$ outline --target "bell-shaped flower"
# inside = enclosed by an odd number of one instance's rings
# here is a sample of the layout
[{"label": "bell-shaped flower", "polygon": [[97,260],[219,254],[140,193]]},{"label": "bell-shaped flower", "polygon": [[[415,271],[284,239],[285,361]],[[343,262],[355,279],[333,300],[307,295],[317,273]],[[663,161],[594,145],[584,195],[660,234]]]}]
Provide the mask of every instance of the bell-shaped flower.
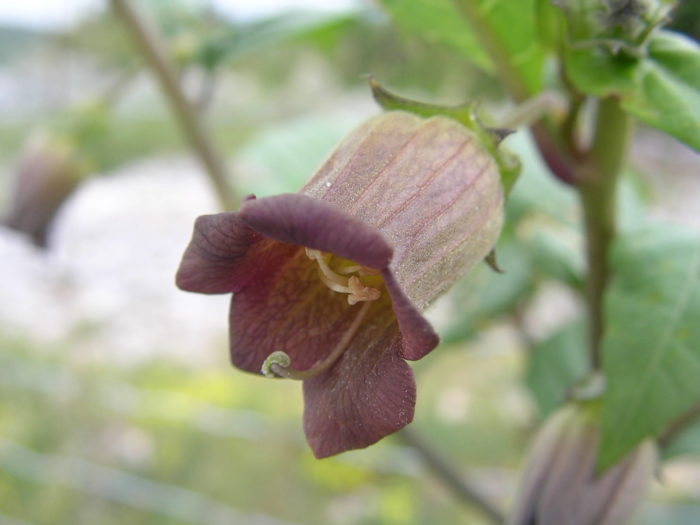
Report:
[{"label": "bell-shaped flower", "polygon": [[23,151],[15,175],[16,179],[12,194],[9,199],[9,209],[2,222],[5,226],[28,235],[37,246],[45,248],[47,244],[47,237],[52,223],[59,209],[78,186],[88,172],[88,167],[85,157],[68,135],[44,133],[32,136]]},{"label": "bell-shaped flower", "polygon": [[369,445],[410,423],[413,417],[416,392],[412,372],[405,360],[418,360],[437,346],[438,336],[420,312],[491,251],[502,225],[503,194],[496,166],[471,132],[451,119],[437,117],[422,119],[404,112],[391,112],[370,120],[347,137],[299,193],[257,199],[249,196],[239,211],[199,217],[176,278],[180,289],[203,293],[233,293],[230,314],[231,359],[236,367],[255,373],[303,380],[305,433],[316,457],[322,457]]},{"label": "bell-shaped flower", "polygon": [[527,462],[519,496],[509,524],[514,525],[614,525],[626,523],[630,516],[642,499],[653,476],[656,460],[655,447],[650,440],[645,441],[619,462],[601,473],[596,472],[596,459],[600,434],[599,407],[591,402],[574,402],[561,409],[547,420],[535,438]]}]

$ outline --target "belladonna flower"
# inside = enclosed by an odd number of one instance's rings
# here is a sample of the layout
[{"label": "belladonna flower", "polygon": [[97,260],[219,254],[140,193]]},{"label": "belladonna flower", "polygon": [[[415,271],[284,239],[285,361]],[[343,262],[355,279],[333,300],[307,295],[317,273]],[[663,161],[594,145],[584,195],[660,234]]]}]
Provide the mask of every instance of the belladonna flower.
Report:
[{"label": "belladonna flower", "polygon": [[547,420],[533,442],[510,525],[614,525],[626,523],[643,497],[653,476],[656,460],[656,449],[650,440],[644,441],[623,459],[602,473],[596,473],[596,458],[600,436],[599,406],[592,402],[573,402],[561,409]]},{"label": "belladonna flower", "polygon": [[496,166],[472,133],[456,122],[439,116],[425,120],[403,112],[393,112],[371,119],[347,137],[299,193],[246,200],[239,211],[199,217],[176,277],[179,288],[200,293],[233,293],[230,314],[231,360],[236,367],[250,372],[303,380],[305,434],[314,453],[318,458],[369,445],[412,422],[416,395],[413,374],[405,360],[419,360],[439,343],[435,332],[420,312],[491,251],[502,225],[503,195]]},{"label": "belladonna flower", "polygon": [[77,188],[88,172],[87,160],[69,135],[44,133],[32,135],[22,153],[15,175],[16,179],[12,194],[9,200],[9,209],[2,221],[4,225],[17,231],[27,234],[37,246],[45,248],[50,228],[59,209],[68,198]]}]

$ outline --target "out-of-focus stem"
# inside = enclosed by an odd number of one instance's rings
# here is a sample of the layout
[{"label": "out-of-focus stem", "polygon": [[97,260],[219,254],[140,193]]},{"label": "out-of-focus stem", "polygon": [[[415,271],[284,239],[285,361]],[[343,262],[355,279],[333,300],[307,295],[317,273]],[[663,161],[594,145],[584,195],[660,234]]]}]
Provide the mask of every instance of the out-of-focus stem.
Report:
[{"label": "out-of-focus stem", "polygon": [[455,467],[445,458],[439,455],[425,440],[420,434],[410,427],[406,427],[400,431],[396,435],[417,452],[420,457],[435,475],[443,481],[461,501],[480,510],[493,524],[503,524],[505,519],[501,512],[476,489],[469,484]]},{"label": "out-of-focus stem", "polygon": [[659,447],[663,449],[671,445],[680,434],[690,426],[694,424],[700,420],[700,403],[698,403],[674,421],[669,426],[662,435],[658,438]]},{"label": "out-of-focus stem", "polygon": [[594,371],[601,368],[601,342],[604,328],[603,309],[604,296],[610,275],[609,258],[609,249],[616,232],[616,200],[619,175],[626,159],[632,127],[632,121],[628,114],[622,110],[617,100],[610,98],[599,101],[595,132],[589,156],[582,170],[578,187],[583,210],[586,240],[586,252],[588,268],[587,285],[587,305],[589,320],[589,343],[591,364]]},{"label": "out-of-focus stem", "polygon": [[156,76],[165,95],[187,140],[202,163],[224,208],[230,210],[236,207],[238,200],[228,183],[224,163],[216,151],[193,106],[187,99],[177,79],[177,75],[155,31],[147,25],[129,0],[110,0],[114,10],[123,21],[132,38]]}]

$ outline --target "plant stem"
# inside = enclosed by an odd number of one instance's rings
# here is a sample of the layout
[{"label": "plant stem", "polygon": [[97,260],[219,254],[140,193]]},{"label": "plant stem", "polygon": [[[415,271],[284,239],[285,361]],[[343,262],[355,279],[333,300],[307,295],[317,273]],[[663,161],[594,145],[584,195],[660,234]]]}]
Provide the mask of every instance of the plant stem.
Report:
[{"label": "plant stem", "polygon": [[698,403],[670,424],[658,440],[659,447],[662,449],[666,448],[671,445],[676,438],[686,429],[700,420],[700,403]]},{"label": "plant stem", "polygon": [[582,166],[578,188],[583,211],[586,242],[586,253],[588,268],[587,291],[587,306],[589,318],[589,345],[592,370],[598,370],[601,366],[601,341],[604,327],[603,310],[604,294],[610,277],[609,256],[609,249],[616,232],[616,200],[619,175],[626,158],[631,131],[631,118],[621,108],[617,99],[610,98],[599,101],[594,139],[587,159]]},{"label": "plant stem", "polygon": [[396,434],[396,435],[417,452],[420,457],[433,473],[444,482],[461,501],[480,510],[493,524],[503,524],[505,519],[501,512],[476,489],[467,482],[453,464],[436,452],[419,433],[410,427],[406,427]]},{"label": "plant stem", "polygon": [[150,28],[136,10],[129,0],[111,0],[111,5],[131,34],[133,40],[157,78],[185,137],[197,155],[211,181],[224,209],[231,210],[237,206],[238,200],[228,183],[224,163],[216,151],[193,106],[187,99],[178,81],[176,73],[167,56],[160,39],[154,29]]}]

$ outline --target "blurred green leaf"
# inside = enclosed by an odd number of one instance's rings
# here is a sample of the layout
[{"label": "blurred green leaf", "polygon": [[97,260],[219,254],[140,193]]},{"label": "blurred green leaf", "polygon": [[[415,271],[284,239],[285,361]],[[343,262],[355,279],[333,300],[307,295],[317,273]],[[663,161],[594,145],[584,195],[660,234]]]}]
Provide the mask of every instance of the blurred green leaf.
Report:
[{"label": "blurred green leaf", "polygon": [[512,310],[519,301],[534,289],[533,262],[527,251],[515,242],[506,240],[498,245],[496,251],[498,263],[505,273],[497,273],[485,265],[481,265],[472,272],[467,279],[462,280],[449,296],[452,309],[458,313],[441,332],[442,343],[454,343],[469,338],[479,329],[488,323]]},{"label": "blurred green leaf", "polygon": [[599,46],[586,49],[569,49],[566,58],[567,74],[575,86],[584,93],[598,97],[617,97],[621,99],[623,108],[650,126],[660,129],[700,151],[700,46],[684,36],[667,31],[661,31],[649,42],[647,57],[637,59],[621,54],[613,55],[608,49]]},{"label": "blurred green leaf", "polygon": [[[494,68],[490,59],[485,52],[482,43],[451,0],[380,0],[381,4],[391,15],[400,27],[428,41],[442,44],[456,49],[468,60],[489,72],[493,72]],[[521,75],[527,88],[533,93],[541,87],[541,74],[544,56],[540,43],[536,21],[535,0],[463,0],[473,2],[491,31],[509,57],[512,64]]]},{"label": "blurred green leaf", "polygon": [[575,383],[583,378],[588,371],[585,324],[579,320],[566,325],[535,346],[532,351],[528,363],[525,379],[527,385],[531,391],[541,414],[544,418],[557,409],[567,398],[568,391]]},{"label": "blurred green leaf", "polygon": [[700,239],[694,234],[683,230],[661,227],[622,235],[614,244],[611,259],[613,276],[605,303],[606,332],[603,342],[603,364],[607,385],[604,401],[602,443],[598,465],[602,468],[612,465],[646,437],[657,434],[670,422],[700,400],[700,291]]},{"label": "blurred green leaf", "polygon": [[326,13],[314,11],[295,11],[268,18],[248,24],[232,30],[226,34],[213,39],[209,39],[202,47],[199,54],[201,62],[208,67],[214,67],[226,60],[232,60],[248,53],[261,51],[288,39],[313,35],[334,28],[342,26],[357,17],[357,13]]},{"label": "blurred green leaf", "polygon": [[453,48],[475,64],[487,71],[492,72],[494,67],[476,36],[456,10],[450,0],[380,0],[380,4],[394,19],[399,26],[410,33],[414,33],[421,38],[432,43],[438,43]]},{"label": "blurred green leaf", "polygon": [[582,290],[584,286],[583,274],[584,270],[584,262],[578,246],[571,237],[573,232],[552,227],[550,229],[538,228],[531,239],[528,247],[532,254],[537,270],[548,277],[566,284],[573,289]]},{"label": "blurred green leaf", "polygon": [[577,202],[576,195],[553,178],[548,169],[544,164],[530,135],[526,132],[517,132],[504,140],[504,144],[521,158],[522,165],[522,172],[508,200],[509,222],[517,222],[525,216],[533,214],[550,218],[557,222],[573,226],[577,224]]},{"label": "blurred green leaf", "polygon": [[298,190],[311,176],[340,140],[357,123],[353,117],[336,116],[330,119],[325,115],[292,120],[267,129],[252,138],[247,145],[242,148],[236,158],[242,168],[238,182],[243,191],[262,196],[270,195]]}]

